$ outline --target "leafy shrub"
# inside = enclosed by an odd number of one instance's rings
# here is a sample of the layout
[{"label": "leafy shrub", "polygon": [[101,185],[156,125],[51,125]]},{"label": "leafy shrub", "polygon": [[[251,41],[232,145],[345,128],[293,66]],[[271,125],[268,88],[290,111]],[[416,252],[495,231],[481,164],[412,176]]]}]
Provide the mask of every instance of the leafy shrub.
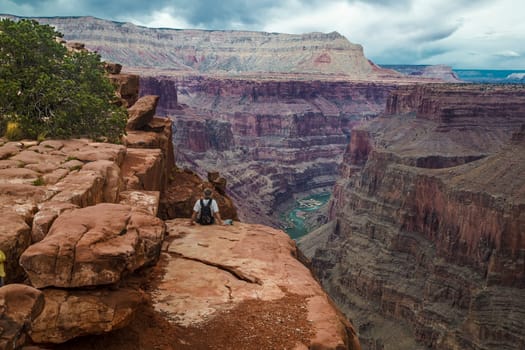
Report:
[{"label": "leafy shrub", "polygon": [[3,18],[0,22],[0,95],[0,131],[5,131],[8,121],[17,122],[23,133],[23,137],[36,138],[40,136],[64,138],[85,136],[93,138],[106,137],[111,141],[118,141],[124,132],[126,121],[126,110],[111,103],[115,98],[115,88],[108,79],[99,55],[91,52],[70,52],[54,38],[63,36],[50,26],[40,24],[33,20],[23,19],[17,22]]},{"label": "leafy shrub", "polygon": [[44,181],[43,177],[39,176],[39,177],[31,183],[35,186],[41,186],[45,185],[45,181]]}]

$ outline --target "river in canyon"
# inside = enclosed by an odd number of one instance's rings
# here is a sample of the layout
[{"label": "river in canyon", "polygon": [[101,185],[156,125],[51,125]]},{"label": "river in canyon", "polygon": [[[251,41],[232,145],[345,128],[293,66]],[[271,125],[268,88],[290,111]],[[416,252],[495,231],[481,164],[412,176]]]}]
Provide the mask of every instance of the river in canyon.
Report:
[{"label": "river in canyon", "polygon": [[292,239],[296,240],[307,234],[310,231],[318,226],[312,227],[324,214],[323,210],[330,199],[331,193],[329,192],[323,192],[311,195],[301,198],[296,199],[292,208],[289,209],[284,212],[281,217],[282,221],[285,225],[284,230]]}]

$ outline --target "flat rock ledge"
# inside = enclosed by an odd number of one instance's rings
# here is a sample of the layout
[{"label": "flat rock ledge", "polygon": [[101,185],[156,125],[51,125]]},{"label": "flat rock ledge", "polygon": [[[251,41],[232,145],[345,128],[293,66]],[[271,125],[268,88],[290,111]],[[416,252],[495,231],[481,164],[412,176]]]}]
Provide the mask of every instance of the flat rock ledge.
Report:
[{"label": "flat rock ledge", "polygon": [[[309,270],[296,257],[297,250],[294,242],[282,231],[265,226],[235,222],[233,226],[192,226],[182,219],[166,221],[168,235],[163,247],[161,261],[164,267],[164,273],[152,295],[153,306],[173,323],[183,327],[205,327],[210,330],[227,320],[253,317],[252,329],[251,334],[230,334],[232,345],[248,348],[270,344],[261,343],[256,334],[269,328],[280,341],[289,342],[284,348],[297,349],[361,349],[356,334],[350,323],[336,309]],[[289,311],[288,315],[277,316],[278,309],[286,307]],[[237,328],[238,332],[247,332],[241,323]],[[233,339],[242,339],[243,344],[235,343]],[[268,319],[258,316],[268,314]],[[292,326],[292,333],[286,333]],[[280,304],[276,310],[271,309]]]}]

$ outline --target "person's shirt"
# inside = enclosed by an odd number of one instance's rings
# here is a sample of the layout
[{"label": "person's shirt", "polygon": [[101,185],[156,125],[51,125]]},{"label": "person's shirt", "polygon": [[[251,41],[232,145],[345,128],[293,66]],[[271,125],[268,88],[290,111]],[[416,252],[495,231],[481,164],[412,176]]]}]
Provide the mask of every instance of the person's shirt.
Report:
[{"label": "person's shirt", "polygon": [[[211,208],[212,214],[219,212],[219,209],[216,201],[213,199],[202,199],[204,205],[208,205],[209,201],[210,200],[212,201],[210,208]],[[196,201],[196,202],[193,209],[196,212],[200,212],[201,208],[200,199]]]}]

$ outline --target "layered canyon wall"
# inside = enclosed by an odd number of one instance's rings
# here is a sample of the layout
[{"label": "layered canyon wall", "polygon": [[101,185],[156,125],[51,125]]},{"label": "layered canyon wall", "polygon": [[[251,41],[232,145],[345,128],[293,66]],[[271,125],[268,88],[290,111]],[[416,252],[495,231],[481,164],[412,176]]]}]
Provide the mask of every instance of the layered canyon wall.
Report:
[{"label": "layered canyon wall", "polygon": [[317,73],[328,74],[343,74],[355,77],[368,77],[372,75],[384,75],[396,76],[400,73],[380,69],[372,64],[364,57],[362,46],[350,43],[346,38],[336,32],[328,33],[311,33],[299,35],[278,33],[214,30],[169,29],[165,28],[160,29],[143,27],[128,23],[115,22],[91,17],[35,17],[40,23],[54,25],[68,41],[79,41],[85,44],[90,50],[97,51],[104,59],[122,64],[127,67],[149,67],[161,70],[165,69],[191,72],[239,74],[245,72]]},{"label": "layered canyon wall", "polygon": [[300,249],[311,258],[314,268],[325,288],[358,326],[361,339],[367,349],[520,349],[525,347],[525,239],[525,138],[525,98],[523,86],[447,85],[398,88],[389,98],[386,115],[352,131],[352,140],[346,153],[340,179],[336,184],[330,210],[331,222],[300,241]]},{"label": "layered canyon wall", "polygon": [[366,119],[374,117],[384,108],[389,91],[393,89],[393,84],[347,82],[343,81],[257,80],[194,76],[166,76],[162,77],[146,77],[142,79],[142,93],[149,94],[159,91],[159,87],[173,85],[178,87],[177,108],[169,99],[159,103],[158,110],[161,115],[167,115],[174,120],[174,141],[177,147],[178,164],[203,172],[217,169],[228,181],[230,194],[239,204],[239,214],[243,220],[278,225],[279,216],[274,213],[279,205],[292,198],[294,194],[305,194],[313,191],[330,190],[335,182],[339,166],[352,128]]}]

